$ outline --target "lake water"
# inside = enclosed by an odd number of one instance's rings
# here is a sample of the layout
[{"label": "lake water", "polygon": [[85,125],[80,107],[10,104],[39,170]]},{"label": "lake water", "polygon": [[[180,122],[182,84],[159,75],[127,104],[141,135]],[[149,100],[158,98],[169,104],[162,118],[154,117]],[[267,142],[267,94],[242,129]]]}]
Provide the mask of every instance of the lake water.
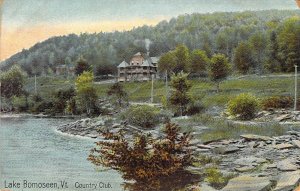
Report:
[{"label": "lake water", "polygon": [[[16,187],[19,182],[21,187],[10,189],[15,191],[20,190],[76,190],[106,190],[115,191],[122,190],[121,184],[123,181],[120,175],[116,171],[110,170],[98,172],[90,162],[86,160],[90,150],[94,145],[95,140],[65,135],[55,131],[55,127],[69,121],[64,119],[43,119],[19,117],[20,118],[0,118],[0,189],[4,188],[14,181]],[[36,183],[56,183],[58,186],[54,188],[26,188],[25,181],[29,183],[27,186],[36,186]],[[67,182],[68,188],[61,188],[61,181]],[[94,189],[94,183],[97,189]]]}]

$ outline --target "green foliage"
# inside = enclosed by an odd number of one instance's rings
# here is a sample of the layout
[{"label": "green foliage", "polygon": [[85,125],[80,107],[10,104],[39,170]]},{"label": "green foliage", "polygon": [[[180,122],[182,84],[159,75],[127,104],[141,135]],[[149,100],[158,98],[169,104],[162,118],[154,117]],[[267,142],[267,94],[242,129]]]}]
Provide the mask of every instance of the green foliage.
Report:
[{"label": "green foliage", "polygon": [[[31,76],[35,74],[41,75],[48,74],[52,74],[55,70],[57,64],[66,64],[75,63],[79,55],[83,55],[89,64],[93,66],[95,75],[107,73],[107,69],[106,65],[112,66],[125,60],[128,61],[132,55],[139,51],[146,52],[144,37],[149,38],[151,42],[150,49],[150,56],[158,56],[175,49],[177,44],[184,44],[190,50],[200,49],[205,51],[210,58],[216,52],[224,54],[232,60],[233,51],[237,46],[239,42],[249,40],[252,36],[256,36],[258,45],[264,45],[264,39],[269,39],[270,31],[274,31],[279,35],[278,42],[280,45],[280,50],[278,53],[282,56],[283,71],[287,71],[286,64],[294,64],[295,55],[299,55],[299,49],[295,50],[295,54],[289,54],[293,52],[291,44],[296,44],[299,32],[297,29],[297,23],[293,24],[294,27],[283,27],[283,25],[287,26],[284,20],[293,15],[299,16],[298,10],[269,10],[267,11],[251,11],[227,13],[199,14],[182,15],[167,21],[163,21],[154,26],[148,26],[138,27],[130,31],[122,32],[83,34],[78,35],[72,34],[58,37],[54,37],[37,44],[31,48],[23,51],[4,61],[6,63],[1,65],[2,69],[7,70],[16,62]],[[259,57],[262,63],[267,53],[264,51],[254,51],[262,54],[254,59],[257,63]],[[259,34],[261,31],[266,38],[262,39]],[[274,61],[271,56],[268,63],[272,63]],[[103,71],[101,66],[106,69]],[[257,46],[261,50],[261,46]]]},{"label": "green foliage", "polygon": [[187,110],[187,115],[193,115],[198,114],[204,111],[205,107],[203,105],[200,101],[195,101],[191,102],[189,105],[188,103]]},{"label": "green foliage", "polygon": [[186,112],[186,108],[188,104],[191,100],[190,96],[188,94],[189,89],[190,91],[191,85],[187,78],[188,76],[188,74],[181,72],[177,74],[173,74],[171,78],[171,85],[173,88],[173,90],[170,97],[170,102],[173,106],[179,110],[181,115],[185,114]]},{"label": "green foliage", "polygon": [[[133,142],[132,142],[125,138],[123,134],[118,133],[102,132],[106,139],[113,140],[111,141],[100,141],[96,143],[97,145],[95,149],[92,149],[88,159],[94,164],[98,166],[102,166],[111,168],[121,172],[125,180],[135,180],[137,183],[142,182],[145,187],[143,190],[148,190],[147,187],[157,180],[159,180],[164,177],[169,177],[180,172],[180,174],[184,174],[184,169],[192,164],[191,156],[192,152],[189,146],[190,135],[188,133],[182,134],[179,133],[180,129],[177,125],[168,123],[165,127],[163,139],[153,139],[150,135],[137,134]],[[156,184],[156,191],[163,185]]]},{"label": "green foliage", "polygon": [[61,114],[65,112],[66,110],[67,104],[69,100],[73,99],[74,96],[75,98],[76,93],[74,88],[72,87],[68,89],[61,89],[57,91],[53,94],[53,107],[51,108],[51,112],[54,114]]},{"label": "green foliage", "polygon": [[14,96],[21,96],[24,92],[23,88],[24,84],[25,76],[20,67],[15,65],[11,69],[6,72],[1,72],[0,80],[1,84],[1,95],[6,98],[10,99],[11,98]]},{"label": "green foliage", "polygon": [[174,52],[170,51],[171,52],[168,52],[162,55],[160,59],[159,58],[158,67],[159,65],[158,70],[162,73],[166,72],[164,71],[168,71],[168,73],[170,73],[174,71],[174,66],[175,68],[176,62]]},{"label": "green foliage", "polygon": [[189,68],[190,72],[193,74],[197,74],[201,76],[205,75],[206,69],[207,71],[207,66],[208,66],[210,61],[205,51],[197,49],[191,53],[191,62]]},{"label": "green foliage", "polygon": [[80,75],[85,71],[90,71],[91,69],[91,67],[85,59],[81,56],[77,61],[77,64],[75,68],[75,73],[76,75]]},{"label": "green foliage", "polygon": [[113,84],[109,89],[108,88],[107,95],[112,97],[112,98],[116,100],[118,106],[121,107],[126,103],[127,103],[128,96],[125,90],[124,89],[123,85],[119,83],[117,83]]},{"label": "green foliage", "polygon": [[225,186],[228,182],[229,179],[233,177],[231,176],[224,176],[217,167],[210,167],[206,169],[205,170],[206,177],[205,179],[209,184],[215,188],[220,189]]},{"label": "green foliage", "polygon": [[219,82],[223,80],[229,75],[231,67],[230,67],[228,59],[225,55],[221,54],[215,54],[211,59],[209,71],[209,75],[211,80],[217,84],[217,91],[219,91]]},{"label": "green foliage", "polygon": [[128,123],[134,125],[136,125],[145,128],[151,128],[158,124],[160,121],[160,110],[154,107],[145,105],[140,105],[142,106],[132,106],[127,109],[123,115],[123,118],[128,120]]},{"label": "green foliage", "polygon": [[299,59],[300,51],[300,23],[300,19],[299,15],[294,17],[290,18],[285,21],[281,27],[280,25],[278,37],[279,47],[280,51],[279,56],[282,62],[282,71],[286,71],[289,72],[293,71],[294,65],[300,65],[300,57]]},{"label": "green foliage", "polygon": [[274,96],[272,97],[268,97],[262,100],[261,105],[264,110],[272,109],[287,108],[291,108],[293,106],[294,100],[292,97],[286,96]]},{"label": "green foliage", "polygon": [[17,96],[13,96],[12,100],[13,108],[18,112],[23,112],[27,111],[29,106],[27,98],[25,95],[22,95],[18,97]]},{"label": "green foliage", "polygon": [[87,115],[90,115],[96,112],[97,110],[96,101],[97,103],[97,96],[95,88],[93,86],[93,81],[94,77],[92,73],[93,72],[89,72],[85,71],[79,76],[78,76],[75,83],[76,87],[76,97],[78,101],[78,103],[79,109],[84,110]]},{"label": "green foliage", "polygon": [[253,52],[251,47],[248,43],[244,42],[239,43],[239,44],[235,50],[234,59],[233,63],[234,61],[235,66],[240,73],[243,74],[247,74],[252,67],[253,70],[254,66],[254,62],[253,58],[254,58],[252,51]]},{"label": "green foliage", "polygon": [[242,93],[233,99],[229,101],[228,106],[228,110],[230,114],[236,116],[241,119],[244,120],[248,120],[254,118],[257,111],[258,111],[259,105],[257,98],[250,94]]},{"label": "green foliage", "polygon": [[184,72],[188,72],[188,67],[190,64],[190,56],[188,47],[182,44],[179,44],[174,51],[174,54],[176,63],[173,71],[174,73],[178,73],[182,71]]}]

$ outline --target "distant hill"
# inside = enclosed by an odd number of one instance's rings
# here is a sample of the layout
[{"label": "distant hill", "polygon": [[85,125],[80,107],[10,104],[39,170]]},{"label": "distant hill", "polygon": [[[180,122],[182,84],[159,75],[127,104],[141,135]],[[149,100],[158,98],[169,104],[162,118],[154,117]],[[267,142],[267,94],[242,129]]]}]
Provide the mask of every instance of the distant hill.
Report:
[{"label": "distant hill", "polygon": [[232,58],[234,48],[242,41],[249,39],[250,36],[258,32],[266,33],[272,26],[276,25],[285,19],[296,15],[300,16],[300,10],[286,10],[282,11],[276,10],[269,10],[267,11],[249,11],[243,12],[223,13],[201,14],[182,15],[167,21],[163,21],[153,27],[149,26],[144,26],[123,32],[97,33],[90,34],[84,33],[79,35],[73,34],[65,36],[53,37],[35,45],[27,50],[24,50],[14,55],[1,63],[1,67],[4,71],[9,68],[14,64],[18,64],[30,75],[36,74],[41,75],[54,73],[56,66],[64,64],[69,65],[74,65],[81,54],[93,67],[97,74],[97,69],[106,66],[115,66],[124,60],[128,61],[133,54],[137,52],[147,52],[148,48],[151,56],[157,56],[170,50],[175,48],[177,44],[185,44],[190,50],[197,49],[204,49],[210,56],[214,53],[223,53]]}]

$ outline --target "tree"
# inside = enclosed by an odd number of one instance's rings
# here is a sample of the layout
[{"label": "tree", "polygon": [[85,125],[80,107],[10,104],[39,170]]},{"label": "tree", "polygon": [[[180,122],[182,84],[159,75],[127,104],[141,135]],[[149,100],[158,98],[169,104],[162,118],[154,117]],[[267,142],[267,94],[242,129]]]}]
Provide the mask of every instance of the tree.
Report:
[{"label": "tree", "polygon": [[280,60],[278,56],[279,51],[279,47],[277,39],[277,33],[274,31],[272,31],[270,35],[270,38],[269,43],[267,49],[267,58],[268,56],[266,63],[265,62],[265,67],[268,71],[273,72],[280,72],[281,70],[280,64]]},{"label": "tree", "polygon": [[77,64],[75,68],[75,73],[76,75],[80,75],[85,71],[90,71],[91,68],[87,61],[81,56],[77,61]]},{"label": "tree", "polygon": [[212,58],[210,63],[209,74],[211,80],[216,83],[217,92],[219,92],[219,86],[220,82],[226,78],[229,74],[230,70],[230,67],[228,59],[225,55],[221,54],[215,54]]},{"label": "tree", "polygon": [[207,56],[206,52],[202,50],[197,49],[192,52],[191,56],[190,71],[191,73],[202,74],[205,72],[206,72],[207,66],[209,63],[209,58]]},{"label": "tree", "polygon": [[293,71],[294,67],[294,65],[300,65],[300,57],[299,59],[300,51],[300,21],[300,17],[293,17],[291,18],[286,20],[281,27],[279,31],[278,39],[280,52],[279,54],[281,58],[282,62],[282,70],[285,72],[289,72]]},{"label": "tree", "polygon": [[177,74],[173,74],[171,78],[171,85],[174,89],[171,94],[170,99],[171,104],[178,108],[180,112],[181,116],[182,115],[186,113],[186,109],[188,104],[191,100],[190,96],[188,94],[189,89],[190,91],[191,85],[187,79],[188,75],[189,74],[181,72]]},{"label": "tree", "polygon": [[187,72],[188,70],[188,66],[190,63],[190,58],[189,49],[184,45],[178,45],[174,51],[175,59],[176,64],[175,65],[173,73],[178,73],[182,71]]},{"label": "tree", "polygon": [[21,69],[19,68],[21,67],[14,65],[11,69],[6,72],[3,72],[0,77],[1,86],[1,90],[2,96],[3,96],[8,99],[12,98],[14,96],[20,96],[22,95],[24,91],[23,88],[25,79],[25,75]]},{"label": "tree", "polygon": [[260,74],[263,73],[263,65],[266,59],[267,40],[267,38],[265,34],[261,32],[256,32],[255,34],[250,37],[249,41],[252,51],[248,53],[250,54],[251,52],[253,55],[253,59],[252,59],[255,63],[256,72]]},{"label": "tree", "polygon": [[128,96],[125,90],[124,89],[123,85],[117,82],[118,83],[113,84],[109,89],[107,92],[107,95],[112,97],[112,98],[116,99],[117,103],[118,103],[119,107],[122,107],[123,103],[127,100]]},{"label": "tree", "polygon": [[87,115],[91,115],[95,110],[96,109],[96,105],[97,97],[96,90],[93,86],[93,81],[94,77],[92,73],[93,72],[90,72],[84,71],[81,75],[77,77],[75,84],[76,85],[76,89],[77,97],[79,101],[79,105],[83,108],[84,108],[87,114]]},{"label": "tree", "polygon": [[243,74],[247,74],[251,68],[254,68],[254,62],[252,53],[252,49],[249,44],[245,42],[241,42],[237,47],[235,50],[234,58],[233,63],[234,61],[235,66],[239,73]]},{"label": "tree", "polygon": [[100,141],[96,143],[96,147],[92,149],[88,158],[94,165],[108,167],[118,171],[122,173],[122,177],[126,180],[134,180],[138,183],[143,183],[144,186],[142,190],[160,190],[161,185],[156,183],[163,177],[169,177],[178,173],[182,174],[188,166],[192,165],[192,151],[189,147],[189,142],[191,138],[189,133],[180,134],[180,129],[178,125],[168,123],[165,125],[164,136],[160,139],[153,139],[150,135],[146,135],[139,133],[134,137],[134,141],[130,141],[125,137],[124,133],[112,133],[108,131],[102,132],[102,135],[107,139],[112,141]]},{"label": "tree", "polygon": [[159,58],[158,67],[159,72],[164,73],[166,70],[169,73],[173,72],[175,67],[176,63],[174,52],[170,51],[171,52],[168,52],[162,55],[160,59]]}]

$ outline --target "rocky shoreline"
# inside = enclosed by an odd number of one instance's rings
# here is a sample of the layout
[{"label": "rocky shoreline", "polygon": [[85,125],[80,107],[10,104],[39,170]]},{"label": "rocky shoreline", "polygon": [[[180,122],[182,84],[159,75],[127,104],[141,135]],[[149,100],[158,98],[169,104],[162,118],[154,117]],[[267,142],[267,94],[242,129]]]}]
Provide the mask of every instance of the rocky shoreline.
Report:
[{"label": "rocky shoreline", "polygon": [[[291,191],[299,185],[300,179],[300,132],[296,131],[288,131],[287,135],[272,137],[253,135],[241,135],[239,139],[222,140],[206,143],[196,140],[191,140],[191,147],[194,151],[196,155],[199,154],[219,159],[220,162],[218,166],[223,174],[234,174],[235,178],[231,179],[227,185],[221,190],[228,191],[238,191],[242,190],[253,191]],[[125,131],[128,138],[138,132],[151,133],[154,137],[159,138],[162,134],[158,129],[145,130],[129,125],[125,122],[118,122],[114,117],[100,117],[95,119],[84,119],[58,127],[58,131],[69,134],[98,139],[104,138],[97,132],[100,130],[108,129],[112,132]],[[204,168],[211,164],[207,164],[207,166],[193,167],[190,170],[195,173],[202,173]],[[207,186],[200,188],[200,190],[215,190],[214,188]]]}]

